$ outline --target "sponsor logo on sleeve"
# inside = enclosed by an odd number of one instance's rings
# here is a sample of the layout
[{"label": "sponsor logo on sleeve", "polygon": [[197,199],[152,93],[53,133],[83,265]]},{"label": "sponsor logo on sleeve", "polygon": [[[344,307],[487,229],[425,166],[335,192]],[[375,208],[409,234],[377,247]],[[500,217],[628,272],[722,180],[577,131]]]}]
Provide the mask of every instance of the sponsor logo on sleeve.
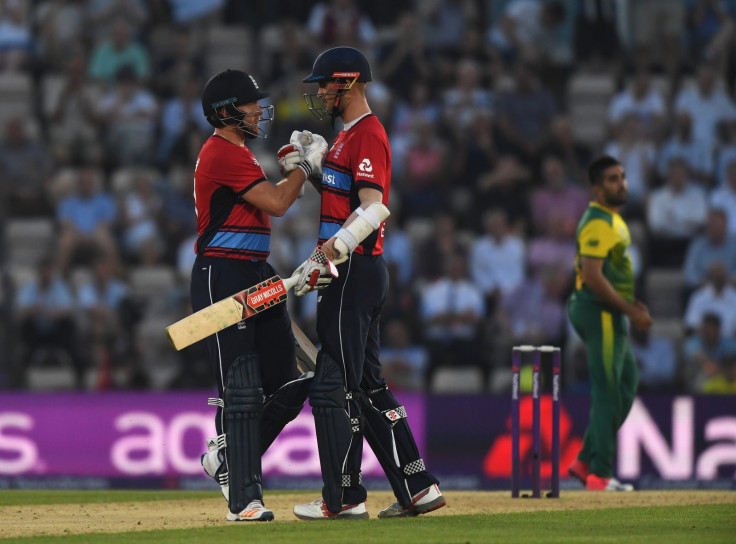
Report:
[{"label": "sponsor logo on sleeve", "polygon": [[371,161],[368,158],[364,158],[358,166],[359,172],[355,175],[368,178],[372,178],[375,176],[369,172],[372,172],[373,168]]}]

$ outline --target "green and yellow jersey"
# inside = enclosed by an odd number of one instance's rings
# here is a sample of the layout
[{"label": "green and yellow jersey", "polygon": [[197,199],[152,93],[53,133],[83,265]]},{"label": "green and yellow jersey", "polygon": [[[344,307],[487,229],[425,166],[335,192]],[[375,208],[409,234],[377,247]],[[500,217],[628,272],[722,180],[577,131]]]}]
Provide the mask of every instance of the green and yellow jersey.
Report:
[{"label": "green and yellow jersey", "polygon": [[631,240],[627,225],[619,214],[612,211],[592,201],[578,224],[576,238],[576,255],[575,268],[576,276],[575,295],[577,299],[601,302],[599,298],[583,283],[581,257],[604,259],[602,271],[604,276],[620,296],[631,303],[634,299],[634,285],[635,281],[632,261],[628,250]]}]

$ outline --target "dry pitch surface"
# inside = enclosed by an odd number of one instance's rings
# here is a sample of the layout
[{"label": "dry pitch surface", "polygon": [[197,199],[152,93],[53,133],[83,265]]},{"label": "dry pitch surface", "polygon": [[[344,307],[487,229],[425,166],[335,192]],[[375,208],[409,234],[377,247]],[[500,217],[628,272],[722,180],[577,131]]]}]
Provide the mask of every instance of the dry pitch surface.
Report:
[{"label": "dry pitch surface", "polygon": [[[225,520],[227,509],[224,499],[213,495],[212,499],[129,502],[116,502],[105,504],[64,504],[8,506],[0,507],[0,538],[93,533],[142,531],[216,526],[228,524]],[[693,505],[704,504],[736,504],[736,493],[732,491],[642,491],[630,493],[563,491],[561,499],[511,499],[508,492],[481,492],[445,491],[448,505],[428,516],[445,516],[469,514],[491,514],[546,510],[565,510],[649,506]],[[266,505],[275,512],[276,523],[304,523],[294,517],[292,509],[295,504],[312,499],[310,495],[285,493],[271,494],[265,492]],[[372,518],[377,516],[379,510],[394,501],[391,492],[369,492],[367,507]]]}]

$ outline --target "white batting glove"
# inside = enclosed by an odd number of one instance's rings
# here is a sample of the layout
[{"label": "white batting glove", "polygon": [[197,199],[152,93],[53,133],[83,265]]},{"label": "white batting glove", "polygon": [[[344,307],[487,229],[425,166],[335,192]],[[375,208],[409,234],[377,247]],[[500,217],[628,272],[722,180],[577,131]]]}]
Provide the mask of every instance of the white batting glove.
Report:
[{"label": "white batting glove", "polygon": [[305,130],[303,131],[293,131],[290,140],[290,144],[301,148],[304,153],[304,160],[299,166],[307,172],[307,177],[321,180],[322,170],[322,162],[328,150],[328,145],[326,140],[321,135]]},{"label": "white batting glove", "polygon": [[321,249],[317,248],[303,264],[294,271],[300,275],[294,288],[294,293],[298,296],[302,296],[316,289],[322,289],[326,287],[331,283],[332,279],[338,277],[338,271],[334,264],[329,260]]},{"label": "white batting glove", "polygon": [[292,144],[288,144],[281,147],[278,151],[277,158],[280,170],[282,176],[286,176],[292,171],[296,169],[304,160],[304,152],[301,146],[299,146]]}]

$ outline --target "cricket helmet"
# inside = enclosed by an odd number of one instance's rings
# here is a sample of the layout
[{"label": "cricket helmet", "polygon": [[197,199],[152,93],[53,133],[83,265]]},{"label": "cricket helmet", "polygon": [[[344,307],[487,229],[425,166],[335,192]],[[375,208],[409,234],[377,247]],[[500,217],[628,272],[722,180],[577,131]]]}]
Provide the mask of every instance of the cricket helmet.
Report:
[{"label": "cricket helmet", "polygon": [[[247,123],[245,118],[252,114],[240,111],[236,106],[256,102],[271,95],[261,90],[253,76],[239,70],[228,69],[212,77],[206,84],[202,93],[202,104],[203,112],[207,120],[213,127],[220,128],[227,126],[231,126],[245,132],[247,136],[253,138],[257,137],[266,138],[269,133],[274,114],[272,106],[261,107],[261,119],[256,123]],[[225,115],[220,114],[223,107],[225,111]]]},{"label": "cricket helmet", "polygon": [[[315,60],[311,74],[302,80],[308,84],[314,82],[322,84],[332,82],[327,93],[305,93],[304,97],[310,110],[319,120],[324,119],[329,114],[333,120],[339,115],[338,108],[341,96],[351,88],[355,82],[365,82],[372,81],[372,74],[370,65],[363,53],[353,47],[339,46],[324,51]],[[330,97],[335,97],[334,105],[329,112],[323,102]]]}]

